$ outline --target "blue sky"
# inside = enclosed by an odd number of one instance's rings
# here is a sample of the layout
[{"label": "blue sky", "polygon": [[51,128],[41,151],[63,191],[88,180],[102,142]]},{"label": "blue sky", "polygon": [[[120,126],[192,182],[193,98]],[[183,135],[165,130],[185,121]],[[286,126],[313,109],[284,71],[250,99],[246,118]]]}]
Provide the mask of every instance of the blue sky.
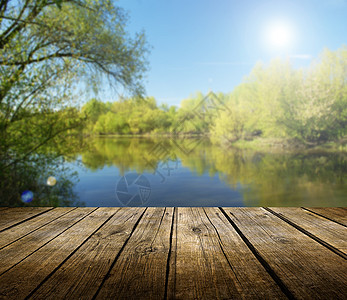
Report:
[{"label": "blue sky", "polygon": [[[130,16],[128,30],[132,33],[144,30],[152,49],[149,58],[150,68],[145,81],[147,95],[155,97],[158,103],[166,102],[171,105],[179,105],[180,101],[199,91],[206,93],[211,89],[216,92],[230,92],[247,76],[257,61],[269,62],[274,57],[290,57],[294,67],[307,66],[312,58],[316,58],[325,46],[333,51],[347,43],[347,0],[267,0],[263,1],[247,0],[121,0],[116,2],[127,11]],[[285,46],[273,45],[269,40],[270,30],[281,24],[286,24],[291,37]],[[117,100],[117,96],[109,96],[108,100]]]}]

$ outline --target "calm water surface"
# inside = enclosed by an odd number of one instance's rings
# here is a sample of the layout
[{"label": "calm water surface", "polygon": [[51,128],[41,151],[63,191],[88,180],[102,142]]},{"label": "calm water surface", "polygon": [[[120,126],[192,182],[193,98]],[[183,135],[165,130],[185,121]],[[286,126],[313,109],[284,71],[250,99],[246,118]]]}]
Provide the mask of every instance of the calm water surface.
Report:
[{"label": "calm water surface", "polygon": [[229,148],[225,149],[212,144],[206,139],[178,139],[163,138],[159,139],[147,138],[98,138],[89,140],[87,149],[80,151],[75,162],[69,164],[78,174],[79,182],[73,187],[80,201],[87,206],[248,206],[346,206],[347,184],[347,162],[346,153],[270,153]]}]

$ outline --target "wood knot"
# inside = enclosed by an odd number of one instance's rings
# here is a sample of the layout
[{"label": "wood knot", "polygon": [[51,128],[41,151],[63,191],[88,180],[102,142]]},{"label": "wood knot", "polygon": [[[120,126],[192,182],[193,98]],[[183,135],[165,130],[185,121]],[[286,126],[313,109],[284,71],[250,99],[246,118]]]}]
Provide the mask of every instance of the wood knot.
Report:
[{"label": "wood knot", "polygon": [[155,247],[149,246],[145,247],[139,246],[135,249],[136,252],[141,254],[142,255],[147,255],[154,252],[157,252],[158,249]]},{"label": "wood knot", "polygon": [[201,229],[197,227],[193,227],[192,230],[193,232],[197,233],[201,233]]},{"label": "wood knot", "polygon": [[115,231],[112,231],[110,235],[125,234],[123,232],[118,230],[113,230]]},{"label": "wood knot", "polygon": [[149,246],[149,247],[144,248],[143,253],[146,254],[153,252],[156,252],[157,250],[157,248]]},{"label": "wood knot", "polygon": [[284,244],[288,244],[292,242],[288,239],[284,237],[279,236],[275,237],[277,236],[271,238],[273,239],[273,240],[279,243]]}]

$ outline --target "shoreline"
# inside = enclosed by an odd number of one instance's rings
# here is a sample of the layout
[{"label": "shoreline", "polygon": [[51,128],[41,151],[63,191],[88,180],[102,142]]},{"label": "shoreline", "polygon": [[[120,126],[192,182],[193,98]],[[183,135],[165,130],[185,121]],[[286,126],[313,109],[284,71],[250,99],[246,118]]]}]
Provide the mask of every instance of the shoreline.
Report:
[{"label": "shoreline", "polygon": [[120,134],[90,135],[83,135],[84,138],[156,138],[172,138],[176,137],[177,139],[198,138],[204,137],[209,139],[213,144],[217,144],[226,149],[231,148],[236,148],[244,150],[251,150],[273,152],[298,152],[302,151],[309,152],[323,151],[328,152],[347,152],[347,137],[336,141],[332,141],[320,144],[316,144],[308,145],[296,139],[280,138],[266,138],[258,137],[251,140],[239,140],[235,142],[222,142],[207,134],[184,134],[176,135],[169,133],[164,134],[128,134],[124,135]]}]

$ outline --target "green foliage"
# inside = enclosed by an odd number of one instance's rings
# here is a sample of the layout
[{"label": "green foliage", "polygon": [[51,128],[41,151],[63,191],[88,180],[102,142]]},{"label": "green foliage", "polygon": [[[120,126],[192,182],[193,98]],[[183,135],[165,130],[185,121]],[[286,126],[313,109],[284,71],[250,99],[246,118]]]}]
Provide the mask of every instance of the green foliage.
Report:
[{"label": "green foliage", "polygon": [[252,86],[248,84],[242,84],[236,88],[235,91],[229,95],[219,96],[224,98],[224,101],[226,105],[211,127],[211,133],[213,137],[219,137],[224,142],[233,142],[250,137],[255,132],[261,132],[255,106],[253,102]]},{"label": "green foliage", "polygon": [[283,112],[281,105],[281,100],[284,96],[285,100],[289,96],[283,93],[287,91],[292,91],[288,87],[291,82],[292,70],[288,61],[283,62],[278,59],[271,61],[268,67],[266,67],[259,63],[255,66],[247,80],[251,91],[246,99],[253,111],[251,117],[256,119],[256,129],[262,132],[263,136],[270,137],[285,137],[285,129],[283,125],[279,120],[281,119]]},{"label": "green foliage", "polygon": [[[142,77],[147,68],[146,58],[148,51],[144,33],[131,37],[126,30],[127,17],[123,10],[115,5],[112,0],[58,0],[50,1],[44,0],[20,1],[2,0],[0,4],[0,182],[12,184],[18,179],[16,169],[20,167],[23,175],[28,175],[37,164],[36,157],[44,147],[49,148],[54,144],[65,143],[65,148],[57,147],[52,159],[60,155],[60,150],[69,149],[69,135],[74,134],[83,126],[91,131],[99,116],[109,110],[106,104],[95,101],[86,106],[82,114],[75,108],[81,89],[80,83],[95,90],[106,77],[112,86],[124,86],[131,94],[138,95],[143,93]],[[14,194],[8,194],[6,198],[18,197],[18,191]],[[83,124],[87,117],[90,123]],[[114,123],[106,126],[114,127]],[[43,173],[43,166],[39,171]],[[45,160],[47,165],[50,160]]]},{"label": "green foliage", "polygon": [[[251,139],[259,134],[265,137],[295,139],[309,145],[315,145],[343,138],[347,133],[347,49],[345,45],[336,51],[324,50],[319,60],[313,63],[308,69],[296,70],[292,68],[289,61],[273,60],[269,65],[257,64],[245,81],[228,94],[197,94],[182,101],[179,108],[162,104],[159,108],[154,97],[143,98],[142,76],[147,69],[148,48],[143,32],[131,37],[126,30],[127,14],[110,0],[48,0],[19,1],[1,0],[0,5],[0,179],[1,197],[18,203],[21,189],[30,188],[35,190],[41,204],[48,203],[43,200],[47,195],[42,183],[49,172],[59,173],[58,158],[77,146],[73,137],[77,135],[138,134],[209,135],[220,141],[233,142]],[[113,87],[123,86],[132,96],[113,103],[106,103],[93,98],[78,110],[76,105],[83,86],[95,91],[106,78]],[[67,199],[73,196],[68,176],[62,176],[66,181],[61,180],[61,192]],[[196,163],[196,169],[199,174],[207,168],[205,163]],[[54,206],[61,200],[50,195]],[[215,169],[209,169],[210,173],[215,173]],[[122,155],[132,157],[123,151]],[[134,149],[140,145],[134,144]]]},{"label": "green foliage", "polygon": [[97,100],[97,99],[94,98],[89,101],[83,106],[81,111],[87,118],[91,123],[95,123],[98,120],[99,116],[105,113],[110,109],[110,105],[108,105],[103,102]]},{"label": "green foliage", "polygon": [[259,63],[255,66],[246,82],[239,86],[229,95],[230,99],[227,103],[229,108],[228,112],[224,111],[212,127],[211,133],[219,139],[233,142],[240,139],[248,139],[260,134],[265,137],[295,138],[308,145],[316,145],[344,137],[347,133],[347,48],[344,46],[335,52],[324,49],[319,61],[315,62],[306,70],[294,70],[287,61],[274,60],[266,67]]},{"label": "green foliage", "polygon": [[83,118],[88,116],[90,123],[95,123],[100,115],[107,112],[106,104],[95,100],[85,105],[81,119],[77,111],[69,113],[70,122],[66,123],[66,118],[61,118],[60,111],[64,114],[67,106],[73,106],[76,98],[74,91],[81,79],[86,79],[90,86],[97,87],[100,80],[106,76],[113,85],[122,85],[136,94],[142,93],[141,79],[146,68],[145,58],[147,51],[144,35],[140,34],[133,38],[125,31],[127,18],[122,9],[116,6],[110,0],[56,1],[52,2],[39,0],[14,2],[6,0],[1,2],[0,29],[0,100],[1,158],[2,162],[11,158],[6,153],[20,150],[21,153],[32,153],[47,141],[70,129],[79,126]]},{"label": "green foliage", "polygon": [[233,92],[226,94],[221,93],[217,94],[211,93],[204,96],[201,92],[182,101],[179,109],[164,104],[158,107],[154,98],[142,98],[136,97],[119,101],[108,105],[100,103],[94,107],[95,99],[87,104],[91,111],[91,122],[95,125],[92,131],[96,134],[147,134],[166,133],[174,135],[205,135],[209,134],[214,141],[230,143],[242,140],[251,140],[260,135],[265,138],[294,140],[307,145],[316,145],[343,138],[347,133],[347,48],[345,46],[336,51],[324,50],[319,61],[313,63],[307,70],[296,70],[292,68],[289,61],[282,61],[278,59],[271,61],[268,66],[258,63],[244,82],[235,88]]},{"label": "green foliage", "polygon": [[335,52],[325,50],[322,54],[319,62],[314,63],[307,72],[298,73],[296,83],[291,85],[290,97],[283,97],[281,100],[283,115],[281,120],[286,127],[286,131],[289,136],[297,137],[304,142],[310,144],[324,143],[328,141],[343,137],[347,133],[346,129],[347,121],[347,90],[346,85],[347,81],[347,48],[344,47]]},{"label": "green foliage", "polygon": [[[61,157],[56,157],[57,147],[63,147],[61,142],[60,144],[55,144],[45,145],[46,149],[40,152],[30,156],[25,159],[20,160],[4,169],[1,175],[0,186],[0,206],[54,206],[83,206],[83,203],[78,202],[78,198],[73,189],[78,180],[77,174],[65,166],[65,160]],[[34,196],[33,201],[29,203],[25,203],[21,201],[21,193],[27,189],[33,192]],[[49,176],[54,176],[58,182],[53,186],[47,186],[47,180]],[[72,150],[71,143],[66,151],[75,152],[77,147]],[[78,147],[79,151],[82,148]],[[49,151],[54,149],[54,151]]]},{"label": "green foliage", "polygon": [[167,133],[175,117],[176,111],[175,107],[167,107],[166,111],[163,110],[157,107],[155,99],[152,97],[143,98],[136,97],[123,100],[112,103],[104,103],[93,99],[88,102],[82,107],[81,114],[87,117],[87,125],[83,131],[86,134],[97,134],[101,135],[110,134],[137,134],[160,133]]}]

